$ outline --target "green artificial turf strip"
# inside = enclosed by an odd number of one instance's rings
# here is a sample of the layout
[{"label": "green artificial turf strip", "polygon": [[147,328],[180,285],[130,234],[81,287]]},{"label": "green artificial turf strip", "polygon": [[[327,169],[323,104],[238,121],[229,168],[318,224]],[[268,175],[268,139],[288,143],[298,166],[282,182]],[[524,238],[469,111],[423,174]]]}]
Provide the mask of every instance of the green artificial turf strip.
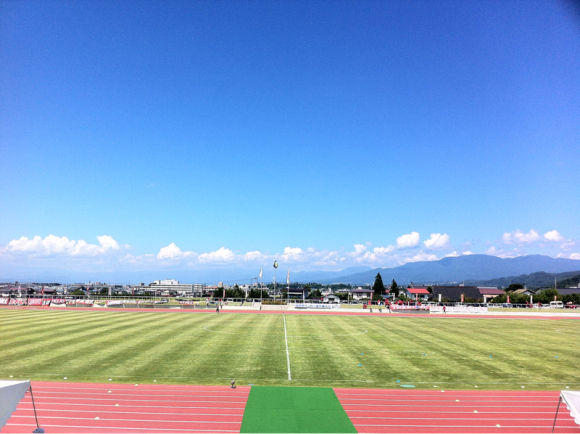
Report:
[{"label": "green artificial turf strip", "polygon": [[341,405],[332,388],[286,387],[252,387],[245,409],[241,429],[241,433],[353,433],[357,432]]},{"label": "green artificial turf strip", "polygon": [[288,381],[288,373],[283,316],[278,314],[250,314],[175,312],[94,311],[81,309],[60,310],[0,308],[0,378],[62,381],[66,375],[68,381],[99,382],[147,383],[227,385],[234,378],[238,385],[394,388],[406,383],[422,388],[466,389],[478,385],[479,389],[513,390],[525,385],[526,390],[555,390],[580,387],[580,371],[576,368],[580,355],[580,319],[506,319],[381,316],[286,315],[292,381]]}]

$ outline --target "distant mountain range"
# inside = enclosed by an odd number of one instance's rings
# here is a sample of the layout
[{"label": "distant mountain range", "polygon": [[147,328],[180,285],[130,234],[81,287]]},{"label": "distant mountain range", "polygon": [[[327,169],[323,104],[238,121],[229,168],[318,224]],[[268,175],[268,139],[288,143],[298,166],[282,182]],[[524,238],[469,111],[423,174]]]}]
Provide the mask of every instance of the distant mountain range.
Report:
[{"label": "distant mountain range", "polygon": [[[576,272],[580,273],[580,260],[575,260],[537,255],[532,255],[503,259],[493,256],[477,254],[445,258],[435,261],[409,263],[398,267],[373,269],[365,266],[347,268],[340,271],[309,271],[295,272],[290,270],[290,282],[344,283],[361,285],[374,282],[376,274],[380,272],[385,283],[390,283],[393,278],[402,286],[413,282],[417,284],[438,284],[458,282],[472,283],[477,280],[479,285],[506,286],[510,283],[527,283],[529,287],[550,286],[553,282],[553,273]],[[228,285],[249,283],[259,274],[259,270],[237,269],[176,270],[130,272],[109,272],[97,273],[75,272],[53,269],[47,270],[33,269],[31,270],[13,270],[9,273],[1,271],[0,281],[47,282],[71,283],[76,282],[136,283],[143,282],[147,284],[158,279],[176,279],[184,283],[197,283],[216,284],[220,281]],[[286,281],[286,266],[278,270],[277,281],[284,285]],[[272,281],[274,269],[264,269],[263,282],[268,283]],[[575,273],[557,278],[573,277]]]},{"label": "distant mountain range", "polygon": [[553,258],[541,255],[531,255],[504,259],[487,255],[476,254],[456,257],[450,257],[435,261],[409,263],[398,267],[390,268],[379,268],[368,271],[319,280],[320,283],[348,283],[357,285],[374,282],[376,274],[380,272],[384,282],[389,283],[394,278],[399,284],[418,283],[446,283],[473,280],[486,280],[509,276],[517,276],[539,272],[558,273],[580,270],[580,260],[575,260],[560,258]]},{"label": "distant mountain range", "polygon": [[[148,284],[159,279],[176,279],[183,283],[199,283],[214,285],[221,281],[226,285],[241,284],[248,284],[259,275],[259,269],[240,269],[236,268],[224,269],[216,269],[194,270],[172,270],[128,272],[82,272],[54,269],[24,269],[12,270],[8,272],[1,270],[0,282],[37,282],[78,283],[97,282],[119,284],[137,284],[141,282]],[[334,279],[340,276],[372,270],[369,266],[359,266],[344,269],[340,271],[308,271],[298,272],[290,271],[291,282],[318,282],[322,279]],[[274,272],[273,268],[264,268],[263,283],[272,283]],[[286,284],[286,269],[278,269],[277,274],[277,282]]]},{"label": "distant mountain range", "polygon": [[576,286],[580,281],[580,270],[576,271],[559,273],[553,273],[539,272],[517,276],[510,276],[487,280],[465,280],[465,285],[482,286],[492,286],[502,288],[508,287],[510,284],[514,283],[525,284],[528,289],[547,288],[554,287],[554,280],[556,279],[558,288],[563,288],[572,285]]}]

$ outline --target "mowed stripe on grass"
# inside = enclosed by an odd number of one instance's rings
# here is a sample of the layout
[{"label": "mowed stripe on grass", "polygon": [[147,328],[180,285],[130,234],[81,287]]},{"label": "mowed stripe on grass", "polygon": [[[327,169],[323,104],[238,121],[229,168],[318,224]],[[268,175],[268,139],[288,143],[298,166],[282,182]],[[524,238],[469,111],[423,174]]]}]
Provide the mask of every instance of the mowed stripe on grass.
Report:
[{"label": "mowed stripe on grass", "polygon": [[[139,381],[146,377],[150,383],[157,377],[164,377],[164,383],[228,384],[230,379],[254,376],[257,371],[266,370],[271,374],[283,376],[286,368],[283,337],[282,318],[274,317],[239,317],[234,321],[224,315],[176,315],[172,313],[47,311],[18,311],[16,316],[1,310],[0,332],[7,338],[0,354],[0,376],[52,380],[65,377],[79,381],[104,381],[112,377],[121,381]],[[282,339],[274,340],[268,335],[281,331]],[[205,325],[225,333],[214,333],[204,330]],[[246,333],[232,334],[239,326]],[[173,381],[166,377],[174,377]]]},{"label": "mowed stripe on grass", "polygon": [[[413,433],[461,433],[465,432],[476,433],[547,433],[551,431],[558,403],[559,392],[504,392],[500,391],[418,390],[335,389],[336,395],[359,433],[392,433],[396,432]],[[554,433],[580,433],[580,428],[570,416],[566,409],[561,407]]]},{"label": "mowed stripe on grass", "polygon": [[[38,418],[41,426],[51,433],[103,431],[104,432],[136,431],[151,432],[239,432],[250,388],[246,387],[231,388],[216,386],[192,386],[96,384],[39,382],[33,382],[32,386]],[[0,433],[10,433],[31,432],[35,425],[34,414],[30,394],[27,394]]]},{"label": "mowed stripe on grass", "polygon": [[151,312],[92,310],[0,309],[0,334],[4,338],[0,353],[0,377],[17,379],[82,381],[105,382],[110,378],[121,382],[189,384],[227,384],[234,378],[242,385],[254,384],[262,386],[374,387],[387,388],[397,386],[397,380],[424,388],[437,384],[446,388],[464,389],[475,384],[487,389],[514,389],[525,385],[527,389],[557,390],[566,386],[580,387],[580,372],[577,368],[580,352],[576,337],[580,331],[580,321],[565,319],[555,321],[545,320],[407,317],[395,316],[287,315],[286,320],[292,381],[288,382],[288,367],[282,315]]}]

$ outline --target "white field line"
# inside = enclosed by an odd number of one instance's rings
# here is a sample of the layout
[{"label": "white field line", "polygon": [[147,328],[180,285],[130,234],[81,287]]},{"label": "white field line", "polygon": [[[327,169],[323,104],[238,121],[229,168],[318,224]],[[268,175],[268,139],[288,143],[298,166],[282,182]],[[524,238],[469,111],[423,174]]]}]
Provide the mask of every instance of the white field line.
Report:
[{"label": "white field line", "polygon": [[291,373],[290,362],[288,345],[287,330],[286,326],[285,315],[283,314],[284,325],[285,337],[286,351],[287,355],[288,375],[288,379],[289,381],[293,378],[291,378]]}]

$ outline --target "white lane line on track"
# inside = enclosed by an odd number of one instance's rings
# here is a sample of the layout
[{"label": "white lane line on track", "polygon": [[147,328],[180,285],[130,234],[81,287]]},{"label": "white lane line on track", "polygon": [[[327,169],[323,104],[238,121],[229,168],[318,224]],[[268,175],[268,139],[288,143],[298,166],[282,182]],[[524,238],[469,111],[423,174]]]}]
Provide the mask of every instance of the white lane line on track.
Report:
[{"label": "white lane line on track", "polygon": [[287,331],[285,318],[285,314],[283,314],[284,326],[285,337],[286,351],[287,355],[288,375],[288,380],[291,381],[291,373],[290,362],[288,344]]},{"label": "white lane line on track", "polygon": [[[395,407],[406,406],[409,404],[371,404],[367,403],[361,404],[354,404],[341,402],[342,407],[359,406],[363,406],[370,407],[368,406],[377,407]],[[437,407],[445,407],[449,408],[449,403],[442,403],[440,404],[431,404],[433,405],[423,404],[421,406],[422,408]],[[505,406],[501,405],[478,404],[476,408],[505,408]],[[459,405],[455,406],[454,404],[453,408],[462,408],[460,407],[472,408],[474,405],[465,405],[463,406]],[[553,402],[550,404],[556,405],[557,401],[555,403]]]},{"label": "white lane line on track", "polygon": [[[528,401],[514,400],[502,400],[498,401],[490,399],[470,400],[463,398],[462,402],[471,405],[484,405],[488,403],[492,403],[501,402],[502,404],[507,403],[516,403],[518,406],[526,404],[551,403],[557,403],[557,396],[552,399],[548,399]],[[417,400],[409,399],[398,399],[394,397],[389,397],[389,403],[399,402],[403,404],[411,402],[415,403],[430,402],[438,402],[443,404],[451,402],[455,402],[454,397],[449,399],[415,399]],[[340,397],[342,401],[357,402],[361,401],[382,402],[385,400],[377,399],[357,399],[344,397]]]},{"label": "white lane line on track", "polygon": [[[348,416],[351,418],[373,418],[390,417],[392,420],[392,416],[386,416],[392,414],[397,415],[403,413],[411,413],[416,414],[416,410],[392,410],[390,411],[385,410],[381,411],[372,411],[372,413],[379,416],[371,416],[367,417],[363,416]],[[517,411],[519,415],[529,414],[536,415],[543,414],[554,415],[553,409],[548,409],[541,411]],[[509,415],[513,415],[515,411],[487,411],[483,410],[478,412],[479,415],[501,415],[505,414]],[[455,418],[455,415],[462,414],[468,414],[473,415],[473,410],[467,411],[456,411],[452,413],[454,415],[448,418]],[[370,410],[356,410],[350,409],[347,413],[353,414],[357,412],[365,412],[369,414]],[[413,417],[407,417],[405,419],[413,420]],[[444,413],[436,412],[440,415]]]},{"label": "white lane line on track", "polygon": [[[138,408],[154,408],[185,409],[214,409],[217,407],[205,406],[169,406],[157,405],[151,406],[143,405],[139,405]],[[57,405],[66,406],[81,406],[102,407],[106,407],[111,408],[111,404],[93,404],[89,403],[85,404],[80,404],[65,402],[63,403],[43,403],[43,405],[48,405],[59,406]],[[245,410],[245,407],[230,407],[227,409],[238,410]],[[135,406],[132,407],[135,408]]]},{"label": "white lane line on track", "polygon": [[[209,401],[201,399],[197,400],[162,400],[162,401],[155,399],[128,399],[126,398],[116,399],[107,393],[106,397],[79,398],[74,398],[75,401],[91,401],[89,402],[98,401],[113,402],[117,403],[122,402],[143,402],[147,403],[152,402],[185,403],[193,403],[198,402],[222,404],[241,404],[246,403],[246,399],[233,401],[229,400],[221,400]],[[51,403],[50,400],[57,400],[63,402],[63,403],[70,402],[70,400],[62,399],[62,397],[43,397],[34,401],[39,402]]]},{"label": "white lane line on track", "polygon": [[[394,425],[385,425],[363,424],[358,424],[355,426],[362,427],[381,427],[404,428],[406,433],[408,428],[438,429],[447,428],[455,428],[453,429],[462,428],[485,428],[491,430],[489,432],[499,430],[495,425],[428,425],[408,425],[404,424]],[[502,425],[501,428],[502,430],[509,429],[535,429],[542,428],[551,427],[551,425],[541,426]],[[572,426],[556,426],[556,429],[570,429]],[[448,432],[446,431],[437,431],[440,432]],[[465,430],[467,431],[462,432],[469,432],[469,430]],[[498,432],[504,432],[503,430]]]},{"label": "white lane line on track", "polygon": [[[147,419],[143,420],[139,419],[134,419],[114,418],[106,417],[99,420],[108,421],[138,422],[143,422],[150,423],[154,422],[163,423],[196,423],[219,424],[238,424],[242,421],[211,421],[189,420],[151,420]],[[66,419],[69,420],[80,420],[93,421],[96,420],[92,417],[73,417],[67,416]],[[43,416],[42,419],[57,419],[61,420],[64,418],[61,416]],[[31,417],[26,415],[14,415],[10,418],[26,418]]]},{"label": "white lane line on track", "polygon": [[[81,430],[91,429],[95,429],[101,432],[105,431],[109,431],[118,432],[126,430],[137,431],[157,431],[180,432],[226,432],[239,433],[239,430],[220,430],[198,429],[191,428],[187,429],[176,429],[152,428],[114,427],[81,426],[63,425],[53,425],[43,424],[42,423],[43,427],[58,428],[70,428],[79,429],[78,433],[79,432],[84,432]],[[36,427],[36,424],[17,424],[9,423],[5,426],[13,426]]]},{"label": "white lane line on track", "polygon": [[[178,402],[182,403],[191,402],[200,402],[232,404],[240,403],[245,403],[249,397],[238,397],[240,398],[224,397],[221,399],[214,397],[195,396],[189,397],[185,396],[167,397],[168,396],[161,397],[146,395],[132,395],[109,393],[105,393],[81,396],[77,395],[61,395],[53,396],[45,394],[34,399],[47,402],[54,401],[61,401],[65,402],[95,400],[103,401],[146,402]],[[23,399],[23,402],[31,401],[30,397],[29,399]]]},{"label": "white lane line on track", "polygon": [[[119,393],[114,391],[114,389],[106,389],[107,391],[103,390],[96,393],[83,393],[75,392],[71,393],[54,391],[37,393],[39,397],[47,396],[51,397],[55,394],[61,394],[71,398],[83,395],[87,395],[92,397],[99,396],[105,396],[110,397],[113,393],[115,397],[123,396],[122,397],[126,396],[131,397],[131,396],[140,397],[149,397],[157,399],[163,397],[169,397],[173,399],[180,398],[217,398],[222,399],[226,398],[231,399],[242,399],[247,398],[250,394],[232,396],[232,394],[220,396],[221,395],[194,395],[190,394],[176,395],[166,395],[142,393]],[[107,392],[108,390],[112,390],[111,394]]]},{"label": "white lane line on track", "polygon": [[[119,410],[116,409],[109,414],[143,414],[152,415],[156,414],[160,415],[177,416],[183,416],[184,414],[190,416],[199,416],[224,417],[243,417],[243,412],[236,414],[207,413],[173,413],[163,412],[157,413],[149,411],[147,412],[143,412],[129,411]],[[44,408],[40,410],[39,409],[39,413],[50,412],[58,412],[59,414],[78,413],[87,413],[87,410],[73,410],[69,409],[65,410],[59,409],[48,409]],[[17,411],[34,411],[33,407],[28,408],[21,408]]]}]

